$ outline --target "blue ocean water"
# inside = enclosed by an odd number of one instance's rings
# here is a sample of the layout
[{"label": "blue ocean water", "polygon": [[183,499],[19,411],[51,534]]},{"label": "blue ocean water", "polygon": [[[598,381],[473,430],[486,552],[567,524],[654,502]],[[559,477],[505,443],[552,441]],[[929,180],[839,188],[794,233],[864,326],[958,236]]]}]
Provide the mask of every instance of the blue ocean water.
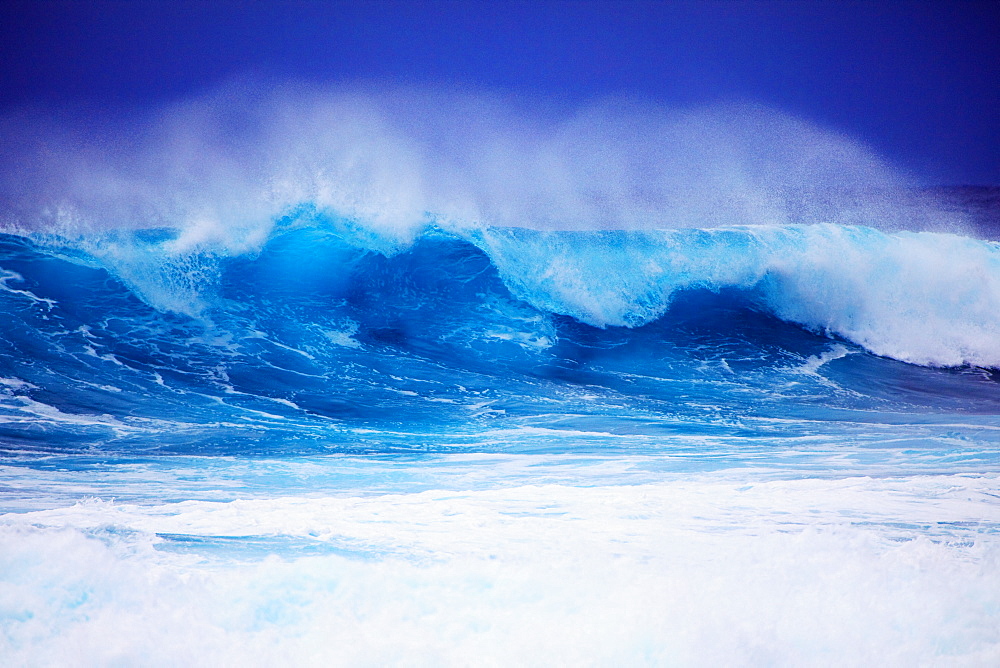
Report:
[{"label": "blue ocean water", "polygon": [[[407,249],[388,254],[371,249],[340,222],[308,213],[286,219],[260,249],[250,254],[169,251],[177,236],[167,230],[143,230],[82,239],[3,237],[4,383],[3,449],[11,455],[262,455],[546,451],[550,430],[557,453],[564,448],[559,432],[579,433],[572,451],[659,454],[690,439],[737,443],[733,456],[817,436],[878,451],[885,439],[872,425],[892,425],[892,442],[935,438],[992,448],[1000,388],[993,369],[1000,361],[992,291],[1000,289],[1000,251],[994,242],[930,233],[885,234],[868,228],[834,226],[590,232],[483,229],[460,235],[429,226]],[[920,262],[919,252],[943,254],[933,275]]]},{"label": "blue ocean water", "polygon": [[935,211],[962,216],[964,228],[887,225],[850,215],[829,223],[801,213],[771,224],[615,225],[494,224],[425,212],[403,232],[378,217],[378,201],[337,207],[319,197],[283,206],[254,229],[198,224],[61,224],[9,226],[0,239],[0,650],[12,665],[275,665],[743,664],[748,665],[990,665],[1000,659],[1000,247],[995,240],[994,190],[935,192]]}]

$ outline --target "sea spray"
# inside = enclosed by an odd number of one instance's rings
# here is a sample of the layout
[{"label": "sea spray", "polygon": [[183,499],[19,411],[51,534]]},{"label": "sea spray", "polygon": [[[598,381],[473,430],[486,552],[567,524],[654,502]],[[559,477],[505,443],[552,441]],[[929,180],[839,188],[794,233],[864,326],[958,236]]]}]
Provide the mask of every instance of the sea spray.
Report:
[{"label": "sea spray", "polygon": [[[956,224],[955,214],[902,215],[899,203],[912,203],[907,178],[854,140],[776,110],[750,103],[679,109],[617,98],[559,110],[530,100],[427,89],[376,90],[371,87],[280,85],[262,93],[236,84],[153,113],[126,115],[113,125],[102,119],[67,121],[55,128],[29,114],[3,119],[4,137],[11,156],[0,179],[6,225],[31,230],[73,231],[165,226],[182,230],[178,245],[187,248],[206,243],[237,249],[253,247],[268,237],[273,222],[306,203],[329,215],[353,221],[404,244],[432,219],[441,224],[568,229],[650,229],[815,222],[865,224],[883,229]],[[922,209],[934,211],[933,202],[923,201]]]}]

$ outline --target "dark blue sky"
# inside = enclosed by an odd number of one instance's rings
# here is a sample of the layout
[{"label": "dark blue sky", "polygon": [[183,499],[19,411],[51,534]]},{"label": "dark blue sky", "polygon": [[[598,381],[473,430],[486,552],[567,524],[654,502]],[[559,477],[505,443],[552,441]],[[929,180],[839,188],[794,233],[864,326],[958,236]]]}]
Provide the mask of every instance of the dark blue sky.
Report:
[{"label": "dark blue sky", "polygon": [[795,113],[851,134],[931,182],[1000,184],[1000,2],[578,2],[191,2],[81,2],[5,0],[0,11],[0,110],[41,103],[106,105],[111,108],[153,105],[200,91],[226,79],[246,73],[320,80],[358,79],[469,85],[540,96],[570,104],[611,94],[634,94],[675,106],[747,98]]}]

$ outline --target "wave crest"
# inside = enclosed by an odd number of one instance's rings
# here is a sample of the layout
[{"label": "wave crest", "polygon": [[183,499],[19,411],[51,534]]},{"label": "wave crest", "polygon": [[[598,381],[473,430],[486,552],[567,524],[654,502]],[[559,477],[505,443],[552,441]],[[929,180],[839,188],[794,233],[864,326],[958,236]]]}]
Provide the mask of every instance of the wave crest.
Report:
[{"label": "wave crest", "polygon": [[[342,219],[328,219],[312,210],[286,222],[259,251],[239,253],[215,247],[178,251],[177,232],[104,235],[69,244],[124,282],[138,296],[156,308],[208,319],[235,306],[223,287],[240,283],[239,300],[251,303],[278,290],[294,299],[362,297],[369,291],[414,289],[407,285],[434,286],[435,293],[468,288],[488,266],[512,298],[528,304],[539,313],[569,316],[594,327],[641,327],[662,317],[681,293],[700,290],[732,293],[743,303],[821,334],[841,337],[879,355],[921,365],[1000,367],[1000,243],[947,234],[926,232],[885,232],[865,227],[822,224],[666,230],[560,231],[518,228],[426,229],[409,250],[387,250],[387,241]],[[487,302],[500,284],[467,297]],[[459,308],[434,300],[434,309]],[[418,301],[404,309],[431,307]]]}]

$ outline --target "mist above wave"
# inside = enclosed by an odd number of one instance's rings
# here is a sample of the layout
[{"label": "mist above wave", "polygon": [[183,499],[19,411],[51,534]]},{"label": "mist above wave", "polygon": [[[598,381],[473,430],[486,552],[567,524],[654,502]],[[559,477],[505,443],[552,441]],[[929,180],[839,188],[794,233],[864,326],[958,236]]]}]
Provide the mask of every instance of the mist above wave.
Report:
[{"label": "mist above wave", "polygon": [[0,129],[10,160],[0,179],[6,229],[49,230],[68,234],[117,228],[168,227],[182,230],[176,245],[180,249],[209,244],[236,250],[260,247],[278,218],[305,202],[328,214],[352,220],[390,246],[408,243],[430,222],[447,227],[517,226],[544,229],[649,229],[828,222],[911,229],[955,224],[956,214],[943,215],[928,204],[900,206],[909,183],[900,172],[854,140],[778,110],[747,103],[680,109],[623,99],[609,99],[573,108],[491,94],[435,89],[283,84],[265,91],[243,82],[149,113],[54,121],[49,113],[26,112],[3,119]]}]

